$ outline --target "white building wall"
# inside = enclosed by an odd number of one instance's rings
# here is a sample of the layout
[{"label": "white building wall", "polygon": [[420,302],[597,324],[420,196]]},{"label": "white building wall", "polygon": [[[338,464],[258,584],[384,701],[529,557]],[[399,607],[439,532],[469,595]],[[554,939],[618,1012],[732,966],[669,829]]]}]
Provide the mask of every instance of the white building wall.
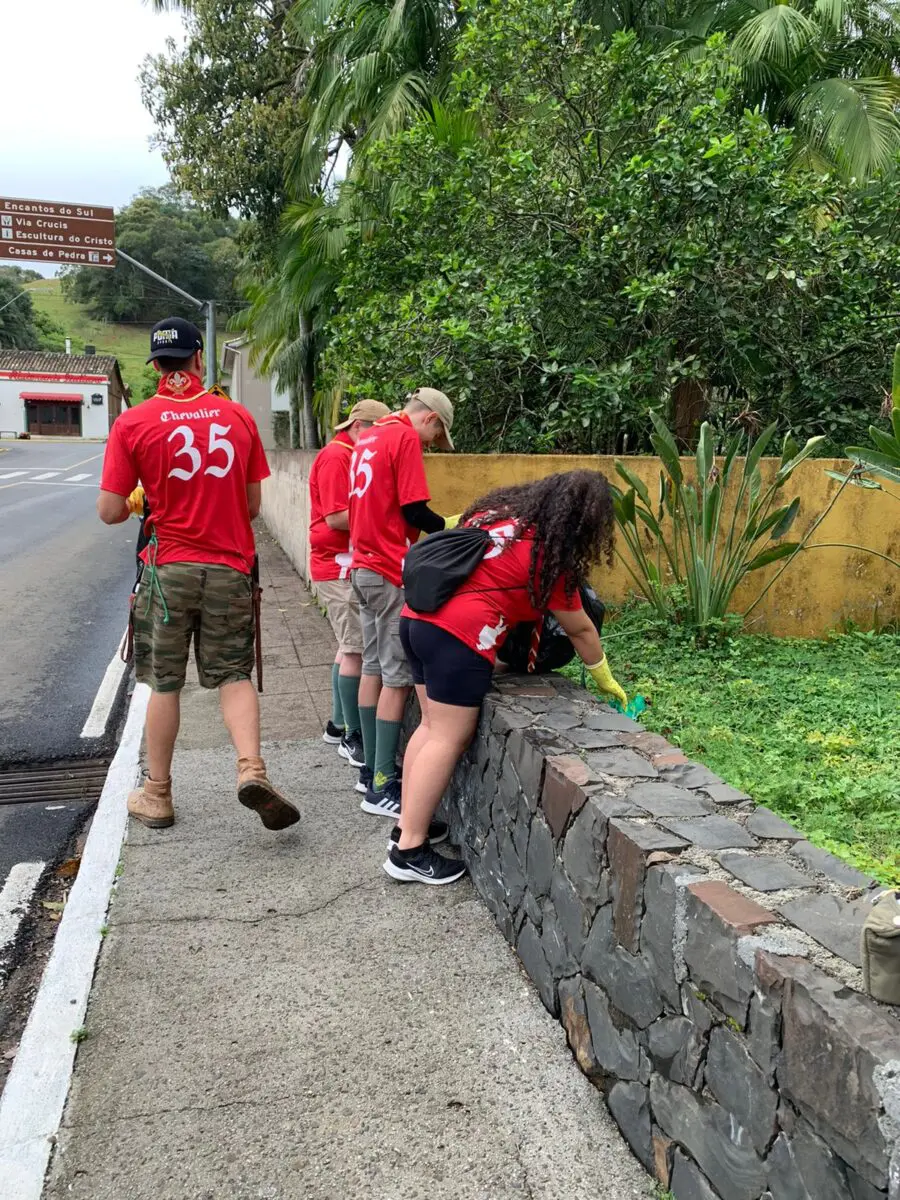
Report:
[{"label": "white building wall", "polygon": [[[82,438],[107,438],[109,430],[108,403],[109,384],[105,382],[77,383],[0,378],[0,433],[14,432],[18,434],[27,430],[26,403],[21,397],[21,393],[57,395],[71,395],[74,402],[82,404]],[[92,404],[92,396],[101,396],[100,404]]]}]

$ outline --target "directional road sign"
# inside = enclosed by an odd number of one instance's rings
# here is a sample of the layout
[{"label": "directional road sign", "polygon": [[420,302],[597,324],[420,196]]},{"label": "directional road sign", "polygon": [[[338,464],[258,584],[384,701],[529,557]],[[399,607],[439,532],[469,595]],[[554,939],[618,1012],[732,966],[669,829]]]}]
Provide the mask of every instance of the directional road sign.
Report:
[{"label": "directional road sign", "polygon": [[95,206],[0,197],[0,258],[17,262],[25,266],[39,262],[111,268],[116,266],[114,214],[112,208]]}]

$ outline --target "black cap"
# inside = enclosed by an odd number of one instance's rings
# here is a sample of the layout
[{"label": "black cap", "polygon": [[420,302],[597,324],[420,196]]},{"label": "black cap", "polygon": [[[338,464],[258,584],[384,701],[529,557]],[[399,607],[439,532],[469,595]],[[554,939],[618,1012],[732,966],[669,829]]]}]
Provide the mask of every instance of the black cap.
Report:
[{"label": "black cap", "polygon": [[203,342],[200,330],[192,323],[179,317],[170,317],[158,322],[152,327],[150,344],[151,352],[146,362],[150,363],[161,357],[187,359],[203,349]]}]

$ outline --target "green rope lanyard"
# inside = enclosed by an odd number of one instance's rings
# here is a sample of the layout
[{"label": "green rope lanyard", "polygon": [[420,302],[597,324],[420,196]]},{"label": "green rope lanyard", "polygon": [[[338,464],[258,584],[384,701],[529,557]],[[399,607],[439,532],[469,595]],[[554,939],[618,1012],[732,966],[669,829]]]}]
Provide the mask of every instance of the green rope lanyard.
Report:
[{"label": "green rope lanyard", "polygon": [[158,548],[158,540],[155,532],[150,535],[148,546],[148,558],[147,562],[148,578],[148,585],[146,601],[145,616],[149,615],[153,600],[155,590],[163,609],[163,624],[168,624],[170,620],[169,612],[159,579],[156,563]]}]

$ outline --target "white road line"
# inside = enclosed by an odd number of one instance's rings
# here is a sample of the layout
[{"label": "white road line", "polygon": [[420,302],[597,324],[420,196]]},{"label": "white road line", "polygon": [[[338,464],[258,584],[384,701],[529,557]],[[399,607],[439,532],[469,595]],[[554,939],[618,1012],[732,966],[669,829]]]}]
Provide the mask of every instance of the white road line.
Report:
[{"label": "white road line", "polygon": [[0,1171],[4,1200],[40,1200],[53,1142],[57,1134],[69,1088],[76,1049],[70,1035],[83,1024],[110,897],[127,822],[126,797],[137,781],[140,748],[150,688],[140,683],[135,688],[122,740],[112,763],[90,829],[79,870],[67,902],[48,963],[0,1101]]},{"label": "white road line", "polygon": [[87,479],[91,477],[91,473],[80,473],[71,476],[61,482],[70,483],[75,483]]},{"label": "white road line", "polygon": [[80,734],[80,738],[97,738],[104,734],[111,710],[115,701],[122,678],[128,665],[121,659],[121,651],[125,636],[124,634],[116,652],[107,667],[88,716]]},{"label": "white road line", "polygon": [[44,862],[16,863],[10,870],[0,896],[0,956],[14,939],[45,866]]},{"label": "white road line", "polygon": [[56,471],[48,471],[34,476],[33,476],[31,481],[36,482],[50,479],[62,472]]},{"label": "white road line", "polygon": [[0,473],[0,479],[9,479],[27,474],[28,472],[24,470],[14,470]]},{"label": "white road line", "polygon": [[[90,483],[76,483],[68,484],[63,480],[43,480],[39,481],[35,479],[23,479],[16,482],[19,485],[29,485],[40,482],[40,486],[72,486],[97,489],[98,485]],[[8,488],[17,484],[8,484]]]}]

